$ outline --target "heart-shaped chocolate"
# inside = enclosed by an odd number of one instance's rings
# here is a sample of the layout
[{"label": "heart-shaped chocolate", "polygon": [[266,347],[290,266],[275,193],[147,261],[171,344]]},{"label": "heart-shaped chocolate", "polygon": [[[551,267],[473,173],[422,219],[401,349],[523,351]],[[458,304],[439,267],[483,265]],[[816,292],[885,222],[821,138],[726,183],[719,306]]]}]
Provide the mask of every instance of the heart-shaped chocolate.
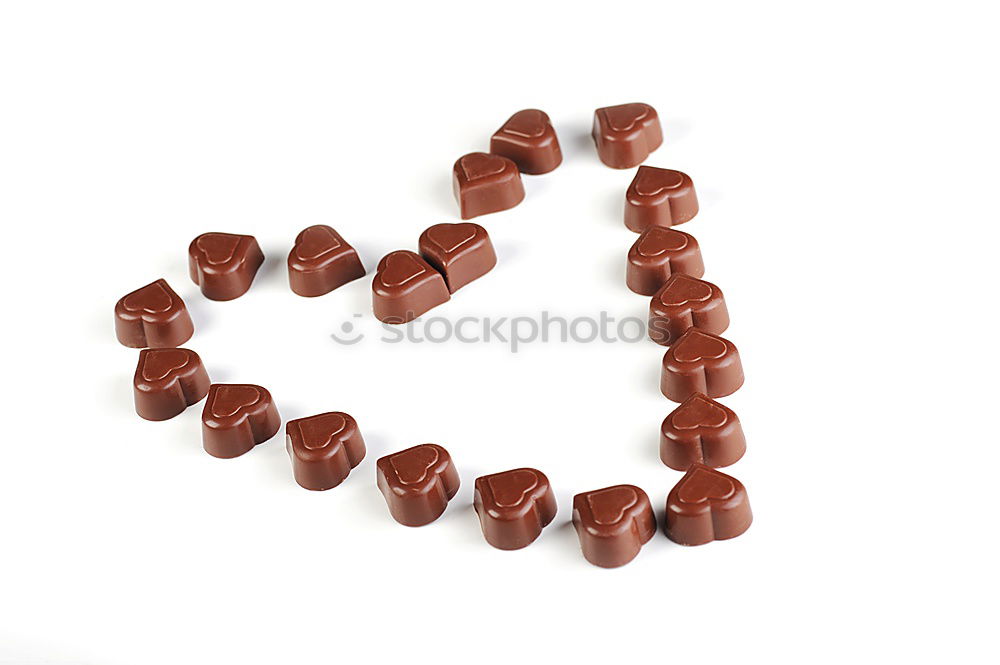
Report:
[{"label": "heart-shaped chocolate", "polygon": [[295,256],[302,261],[312,261],[336,250],[342,246],[342,241],[331,227],[324,225],[316,225],[307,228],[298,236],[294,248]]},{"label": "heart-shaped chocolate", "polygon": [[172,349],[150,349],[144,356],[144,361],[141,373],[142,378],[147,381],[161,381],[171,374],[184,368],[191,362],[191,354],[188,350],[171,348]]},{"label": "heart-shaped chocolate", "polygon": [[327,413],[304,419],[298,423],[302,438],[302,445],[309,450],[318,450],[330,446],[347,427],[346,419],[340,413]]},{"label": "heart-shaped chocolate", "polygon": [[228,418],[257,404],[263,398],[257,387],[249,385],[235,384],[226,384],[216,387],[209,410],[212,415],[217,418]]},{"label": "heart-shaped chocolate", "polygon": [[682,233],[661,227],[652,227],[638,240],[637,251],[641,256],[652,258],[668,252],[680,251],[688,245],[687,237]]},{"label": "heart-shaped chocolate", "polygon": [[460,158],[459,163],[461,169],[467,181],[472,181],[501,174],[507,169],[507,161],[501,157],[484,153],[471,153]]},{"label": "heart-shaped chocolate", "polygon": [[126,296],[122,301],[123,308],[130,312],[145,312],[151,314],[161,313],[170,310],[174,303],[171,293],[165,285],[162,280],[158,280]]},{"label": "heart-shaped chocolate", "polygon": [[689,430],[703,428],[722,428],[728,421],[728,415],[726,411],[713,401],[702,394],[696,393],[689,398],[671,414],[671,422],[674,428],[681,430]]},{"label": "heart-shaped chocolate", "polygon": [[535,109],[526,109],[517,113],[509,119],[502,129],[502,132],[525,138],[537,138],[543,136],[547,128],[549,123],[547,115],[542,111]]},{"label": "heart-shaped chocolate", "polygon": [[539,484],[539,479],[533,471],[526,469],[521,469],[488,477],[488,483],[493,496],[494,502],[499,508],[510,508],[520,505],[526,498]]},{"label": "heart-shaped chocolate", "polygon": [[398,287],[424,274],[427,270],[414,254],[406,251],[399,251],[386,255],[379,270],[379,279],[385,287]]},{"label": "heart-shaped chocolate", "polygon": [[235,256],[240,243],[244,236],[225,233],[213,233],[204,233],[195,240],[196,247],[200,250],[209,264],[218,265],[230,262]]},{"label": "heart-shaped chocolate", "polygon": [[404,451],[391,457],[389,461],[400,482],[405,485],[418,485],[424,482],[430,470],[438,463],[440,456],[436,448],[431,445],[422,445]]},{"label": "heart-shaped chocolate", "polygon": [[670,351],[678,362],[696,362],[706,359],[717,359],[723,357],[727,351],[727,344],[720,338],[709,335],[697,329],[692,328],[682,336]]},{"label": "heart-shaped chocolate", "polygon": [[651,109],[648,105],[641,103],[630,103],[630,104],[608,107],[604,109],[605,116],[609,127],[614,131],[623,132],[631,131],[635,126],[646,118],[650,113]]},{"label": "heart-shaped chocolate", "polygon": [[680,501],[691,504],[702,503],[708,501],[722,501],[731,498],[736,490],[734,483],[730,477],[707,467],[699,466],[691,471],[683,480],[677,488],[677,496]]},{"label": "heart-shaped chocolate", "polygon": [[669,278],[663,289],[659,292],[658,297],[661,303],[668,307],[679,307],[691,303],[707,302],[713,295],[712,286],[708,283],[689,276],[682,273],[678,273]]},{"label": "heart-shaped chocolate", "polygon": [[588,494],[587,499],[594,521],[601,525],[612,525],[621,521],[627,512],[637,504],[639,499],[634,489],[626,486],[616,486]]},{"label": "heart-shaped chocolate", "polygon": [[475,239],[479,229],[478,225],[470,223],[456,223],[454,224],[438,224],[427,229],[427,238],[448,255],[460,247]]},{"label": "heart-shaped chocolate", "polygon": [[640,168],[634,183],[634,191],[641,196],[649,197],[658,195],[663,192],[680,188],[684,182],[684,175],[677,171],[644,166]]}]

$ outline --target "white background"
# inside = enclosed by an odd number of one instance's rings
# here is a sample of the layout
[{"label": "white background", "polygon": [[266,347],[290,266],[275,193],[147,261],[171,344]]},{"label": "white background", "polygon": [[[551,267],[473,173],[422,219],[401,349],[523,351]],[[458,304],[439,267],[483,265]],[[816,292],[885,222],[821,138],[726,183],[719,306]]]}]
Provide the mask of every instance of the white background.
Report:
[{"label": "white background", "polygon": [[[0,477],[0,660],[61,663],[580,662],[996,661],[997,536],[997,233],[998,132],[996,18],[985,3],[697,3],[466,3],[58,2],[11,0],[0,5],[0,223],[3,229],[4,441]],[[524,178],[528,198],[514,210],[478,219],[495,239],[500,265],[433,313],[444,316],[591,315],[644,316],[648,302],[624,286],[625,254],[635,237],[621,224],[622,195],[633,173],[603,167],[588,136],[594,107],[633,101],[651,102],[662,118],[666,143],[646,162],[691,174],[703,211],[684,228],[701,242],[709,279],[724,289],[748,379],[741,391],[724,400],[744,421],[749,453],[728,471],[746,483],[756,519],[749,532],[736,540],[683,549],[659,534],[630,566],[607,572],[584,562],[569,520],[574,493],[622,482],[645,487],[658,510],[680,475],[657,460],[658,424],[673,406],[656,389],[661,348],[650,343],[534,344],[513,355],[501,344],[384,344],[370,310],[370,276],[316,300],[289,291],[283,261],[298,230],[328,222],[357,247],[368,270],[389,250],[414,247],[422,228],[458,217],[449,186],[452,162],[463,153],[487,148],[489,135],[515,110],[538,106],[552,116],[566,159],[551,175]],[[341,488],[314,494],[294,485],[281,436],[235,460],[215,460],[200,449],[200,405],[165,423],[145,422],[132,412],[131,381],[137,354],[114,341],[112,309],[119,296],[162,276],[186,299],[197,329],[192,341],[215,381],[260,383],[271,390],[284,419],[341,409],[358,418],[369,454]],[[546,471],[557,493],[560,514],[526,550],[503,553],[484,544],[470,500],[475,477],[519,465]],[[441,520],[418,530],[394,524],[374,483],[374,460],[427,440],[447,446],[461,472],[463,487]],[[249,294],[227,304],[206,301],[186,276],[186,246],[206,230],[254,234],[268,258]],[[355,321],[368,338],[351,348],[328,337],[345,321]]]}]

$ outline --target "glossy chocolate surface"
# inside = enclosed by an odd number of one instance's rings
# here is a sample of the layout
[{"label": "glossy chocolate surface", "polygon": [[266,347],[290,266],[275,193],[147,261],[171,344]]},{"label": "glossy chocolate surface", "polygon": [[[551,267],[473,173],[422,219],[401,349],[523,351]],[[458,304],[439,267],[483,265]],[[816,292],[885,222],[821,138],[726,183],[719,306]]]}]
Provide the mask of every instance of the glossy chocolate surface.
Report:
[{"label": "glossy chocolate surface", "polygon": [[670,492],[666,504],[665,532],[670,539],[682,545],[700,545],[713,541],[733,538],[745,532],[752,523],[752,513],[745,488],[739,480],[702,464],[694,464]]},{"label": "glossy chocolate surface", "polygon": [[531,544],[554,518],[557,510],[556,501],[546,476],[536,469],[521,468],[477,478],[475,482],[474,507],[479,516],[485,539],[494,547],[505,550],[516,550]]},{"label": "glossy chocolate surface", "polygon": [[228,301],[243,295],[249,289],[254,278],[264,259],[263,254],[254,236],[212,232],[203,234],[194,239],[189,247],[189,271],[191,278],[200,288],[205,297],[218,301]]},{"label": "glossy chocolate surface", "polygon": [[207,395],[210,384],[209,376],[198,354],[191,350],[179,348],[158,348],[141,350],[133,380],[134,403],[137,414],[146,420],[159,421],[170,419],[184,411],[187,407],[196,403]]},{"label": "glossy chocolate surface", "polygon": [[514,162],[522,173],[533,174],[543,174],[554,170],[563,160],[557,136],[548,115],[543,111],[535,109],[526,109],[517,112],[491,137],[490,152],[507,158]]},{"label": "glossy chocolate surface", "polygon": [[484,153],[470,153],[458,159],[453,167],[453,191],[456,199],[459,203],[462,219],[469,219],[482,215],[512,208],[524,199],[524,191],[519,171],[515,163],[505,157]]},{"label": "glossy chocolate surface", "polygon": [[573,523],[578,535],[584,557],[592,564],[607,568],[619,567],[628,563],[637,556],[642,546],[652,538],[656,531],[656,520],[648,497],[642,489],[631,485],[619,485],[576,495],[573,500]]},{"label": "glossy chocolate surface", "polygon": [[448,289],[452,293],[476,279],[484,275],[495,267],[497,259],[494,249],[487,232],[482,226],[470,222],[456,223],[444,223],[431,226],[422,233],[419,239],[420,254],[430,265],[443,275]]},{"label": "glossy chocolate surface", "polygon": [[134,348],[155,347],[174,347],[179,346],[189,340],[193,334],[194,327],[186,306],[183,301],[163,279],[158,280],[124,296],[115,305],[115,326],[117,339],[123,345]]},{"label": "glossy chocolate surface", "polygon": [[401,524],[414,527],[428,524],[436,520],[445,510],[449,502],[457,493],[460,483],[459,475],[448,452],[441,446],[434,444],[423,444],[380,458],[377,462],[377,485],[385,499],[391,516]]},{"label": "glossy chocolate surface", "polygon": [[343,239],[337,231],[326,225],[316,225],[305,228],[297,237],[287,259],[290,287],[296,294],[307,297],[314,297],[326,294],[347,283],[364,276],[365,270],[355,249]]},{"label": "glossy chocolate surface", "polygon": [[450,293],[443,276],[418,254],[407,250],[398,250],[388,254],[379,261],[372,286],[374,315],[381,321],[392,324],[406,323],[450,299]]},{"label": "glossy chocolate surface", "polygon": [[293,474],[297,483],[303,488],[318,491],[330,489],[342,483],[350,473],[363,459],[366,453],[365,444],[354,417],[342,412],[329,412],[286,422],[286,449],[292,462]]},{"label": "glossy chocolate surface", "polygon": [[660,447],[660,457],[664,464],[676,470],[684,471],[697,462],[715,468],[728,466],[738,461],[744,455],[746,448],[745,436],[739,419],[731,409],[701,393],[694,393],[665,418],[661,426]]},{"label": "glossy chocolate surface", "polygon": [[667,350],[662,360],[661,392],[672,401],[682,402],[696,392],[701,392],[713,398],[723,397],[736,391],[743,384],[744,376],[740,358],[735,345],[723,338],[703,331],[697,328],[691,328]]},{"label": "glossy chocolate surface", "polygon": [[626,274],[626,283],[630,290],[641,295],[653,296],[673,274],[686,274],[699,279],[704,275],[704,265],[697,240],[689,234],[672,229],[661,227],[651,227],[639,236],[628,252],[628,264]]},{"label": "glossy chocolate surface", "polygon": [[667,227],[675,226],[689,221],[695,217],[699,209],[697,198],[692,180],[687,174],[678,171],[647,166],[640,166],[626,193],[624,220],[626,227],[635,232],[642,232],[653,226]]},{"label": "glossy chocolate surface", "polygon": [[655,150],[662,144],[663,136],[658,116],[654,108],[645,103],[630,103],[622,105],[600,108],[595,111],[592,135],[601,161],[607,166],[618,169],[632,168],[639,165]]},{"label": "glossy chocolate surface", "polygon": [[716,285],[678,272],[670,277],[656,294],[651,298],[648,323],[649,338],[658,344],[665,345],[671,344],[690,328],[695,327],[712,334],[721,334],[728,328],[730,320],[722,291]]},{"label": "glossy chocolate surface", "polygon": [[202,414],[203,447],[208,453],[219,458],[233,458],[241,455],[273,437],[280,428],[280,417],[269,392],[261,386],[249,384],[212,384]]}]

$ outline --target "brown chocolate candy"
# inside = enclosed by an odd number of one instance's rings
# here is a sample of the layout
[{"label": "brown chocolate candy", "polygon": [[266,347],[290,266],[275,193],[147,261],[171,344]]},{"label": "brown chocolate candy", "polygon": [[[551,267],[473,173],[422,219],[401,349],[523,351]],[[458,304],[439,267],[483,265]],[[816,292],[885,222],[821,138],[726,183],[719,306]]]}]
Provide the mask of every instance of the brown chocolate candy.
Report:
[{"label": "brown chocolate candy", "polygon": [[458,224],[447,223],[437,224],[426,229],[419,238],[419,248],[421,256],[434,268],[442,274],[451,293],[489,272],[496,265],[497,259],[493,246],[485,229],[477,224],[467,222]]},{"label": "brown chocolate candy", "polygon": [[620,169],[631,168],[640,164],[655,150],[662,144],[662,132],[657,113],[653,107],[643,103],[630,103],[622,105],[600,108],[595,111],[592,135],[601,161],[609,167]]},{"label": "brown chocolate candy", "polygon": [[656,520],[648,497],[642,489],[631,485],[619,485],[576,495],[573,501],[573,522],[579,538],[584,557],[592,564],[607,568],[619,567],[629,562],[637,556],[642,546],[652,538],[656,530]]},{"label": "brown chocolate candy", "polygon": [[694,464],[669,493],[666,504],[665,532],[670,539],[680,544],[692,546],[739,536],[748,529],[752,521],[752,515],[746,491],[739,480],[702,464]]},{"label": "brown chocolate candy", "polygon": [[332,227],[325,225],[316,225],[305,228],[296,238],[287,260],[290,287],[296,294],[307,297],[314,297],[326,294],[343,285],[365,275],[365,270],[355,249],[342,238]]},{"label": "brown chocolate candy", "polygon": [[475,482],[474,507],[479,516],[485,539],[494,547],[505,550],[516,550],[531,544],[554,518],[557,510],[556,500],[546,476],[536,469],[521,468],[477,478]]},{"label": "brown chocolate candy", "polygon": [[115,327],[118,340],[123,345],[134,348],[155,347],[176,347],[188,341],[194,333],[193,324],[184,302],[162,278],[124,296],[115,305]]},{"label": "brown chocolate candy", "polygon": [[189,270],[191,278],[200,288],[205,297],[218,301],[228,301],[243,295],[249,288],[264,259],[263,254],[254,236],[212,232],[203,234],[194,239],[189,247]]},{"label": "brown chocolate candy", "polygon": [[398,250],[388,254],[379,262],[372,285],[373,297],[373,312],[378,319],[386,323],[395,324],[405,323],[418,317],[427,311],[449,300],[450,294],[444,279],[428,262],[416,253],[406,250]]},{"label": "brown chocolate candy", "polygon": [[676,470],[685,471],[693,464],[698,463],[715,468],[728,466],[736,462],[744,455],[746,448],[745,436],[739,419],[731,409],[701,393],[694,393],[665,418],[661,426],[660,447],[660,457],[664,464]]},{"label": "brown chocolate candy", "polygon": [[460,206],[462,219],[469,219],[481,215],[509,209],[520,203],[524,197],[524,190],[517,165],[505,157],[484,153],[470,153],[458,159],[453,167],[453,192]]},{"label": "brown chocolate candy", "polygon": [[210,379],[198,354],[191,350],[179,348],[158,348],[141,350],[133,380],[135,410],[140,417],[153,421],[167,420],[183,412],[187,407],[196,403],[205,397],[209,391]]},{"label": "brown chocolate candy", "polygon": [[626,283],[630,290],[641,295],[653,296],[673,274],[686,274],[696,278],[702,277],[704,273],[704,265],[697,240],[689,234],[672,229],[654,226],[643,232],[629,250]]},{"label": "brown chocolate candy", "polygon": [[640,233],[653,226],[667,227],[675,226],[689,221],[695,217],[699,209],[698,203],[693,183],[689,176],[679,171],[641,165],[626,192],[626,200],[624,218],[625,226],[631,230]]},{"label": "brown chocolate candy", "polygon": [[681,403],[697,391],[714,398],[724,397],[736,391],[743,384],[744,376],[740,358],[735,345],[723,338],[703,331],[697,328],[689,328],[663,356],[661,380],[661,391],[668,399]]},{"label": "brown chocolate candy", "polygon": [[507,158],[514,162],[522,173],[533,174],[542,174],[550,172],[560,165],[562,156],[557,136],[549,118],[545,112],[535,109],[525,109],[517,112],[491,137],[490,152]]},{"label": "brown chocolate candy", "polygon": [[652,298],[649,311],[648,328],[649,337],[658,344],[669,345],[678,339],[688,329],[695,327],[712,334],[720,334],[727,329],[730,321],[722,291],[714,284],[678,272],[670,277]]},{"label": "brown chocolate candy", "polygon": [[280,428],[280,417],[269,392],[261,386],[246,384],[212,384],[202,414],[203,447],[208,453],[219,458],[233,458],[241,455],[273,437]]},{"label": "brown chocolate candy", "polygon": [[436,520],[445,510],[449,502],[457,493],[460,483],[459,475],[448,452],[442,447],[435,444],[423,444],[380,458],[377,462],[377,485],[386,500],[391,516],[401,524],[414,527],[428,524]]},{"label": "brown chocolate candy", "polygon": [[330,489],[342,483],[348,476],[352,469],[358,466],[366,454],[365,444],[356,422],[349,414],[340,412],[329,412],[286,422],[286,449],[292,461],[293,474],[297,483],[305,489],[320,491]]}]

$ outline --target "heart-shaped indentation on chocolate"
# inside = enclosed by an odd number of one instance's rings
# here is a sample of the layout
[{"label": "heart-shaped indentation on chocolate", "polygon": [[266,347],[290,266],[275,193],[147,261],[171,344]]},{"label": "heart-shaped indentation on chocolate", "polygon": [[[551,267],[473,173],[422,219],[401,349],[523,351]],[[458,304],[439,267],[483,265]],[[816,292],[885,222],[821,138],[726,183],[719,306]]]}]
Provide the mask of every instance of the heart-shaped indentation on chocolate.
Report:
[{"label": "heart-shaped indentation on chocolate", "polygon": [[257,387],[249,385],[221,385],[215,390],[211,405],[209,409],[214,416],[220,418],[227,418],[232,416],[244,409],[254,406],[263,398]]},{"label": "heart-shaped indentation on chocolate", "polygon": [[727,351],[727,344],[721,339],[707,334],[699,330],[692,328],[685,333],[671,349],[674,358],[679,362],[696,362],[706,359],[715,359],[723,357]]},{"label": "heart-shaped indentation on chocolate", "polygon": [[379,272],[379,280],[385,287],[398,287],[418,277],[426,272],[426,269],[413,253],[402,251],[398,251],[387,255],[384,259]]},{"label": "heart-shaped indentation on chocolate", "polygon": [[488,483],[496,505],[503,508],[515,507],[521,504],[527,496],[531,492],[538,486],[539,480],[535,473],[526,469],[521,469],[496,475],[488,478]]},{"label": "heart-shaped indentation on chocolate", "polygon": [[501,174],[507,169],[507,161],[501,157],[485,153],[472,153],[462,157],[459,162],[462,171],[467,181],[473,181],[479,179]]},{"label": "heart-shaped indentation on chocolate", "polygon": [[684,182],[683,174],[672,170],[649,167],[640,167],[634,186],[635,192],[641,196],[655,196],[663,192],[680,188]]},{"label": "heart-shaped indentation on chocolate", "polygon": [[729,477],[721,473],[705,467],[698,467],[688,474],[677,489],[677,498],[684,503],[701,503],[707,501],[725,500],[733,496],[736,490],[735,486]]},{"label": "heart-shaped indentation on chocolate", "polygon": [[677,409],[673,413],[671,417],[671,423],[676,430],[689,430],[703,428],[721,428],[728,422],[728,415],[725,410],[704,395],[694,394],[689,398]]},{"label": "heart-shaped indentation on chocolate", "polygon": [[609,126],[612,130],[622,132],[631,131],[635,126],[646,118],[652,109],[647,105],[642,103],[632,103],[623,105],[608,107],[604,110],[606,120]]},{"label": "heart-shaped indentation on chocolate", "polygon": [[408,485],[418,485],[424,482],[429,472],[438,462],[440,458],[439,451],[432,445],[422,445],[401,452],[389,458],[390,463],[394,470],[401,484]]},{"label": "heart-shaped indentation on chocolate", "polygon": [[692,303],[707,302],[712,296],[713,292],[711,286],[707,283],[679,272],[672,276],[658,294],[658,298],[663,305],[669,307],[677,307]]},{"label": "heart-shaped indentation on chocolate", "polygon": [[141,375],[145,381],[159,381],[164,379],[172,373],[182,369],[192,361],[189,352],[184,349],[156,349],[148,350],[144,357]]},{"label": "heart-shaped indentation on chocolate", "polygon": [[324,448],[332,444],[335,440],[347,427],[347,420],[340,413],[328,413],[300,420],[299,427],[302,438],[302,444],[306,449],[315,450]]},{"label": "heart-shaped indentation on chocolate", "polygon": [[652,227],[638,240],[637,251],[639,255],[652,258],[668,252],[679,251],[687,247],[688,239],[684,234],[667,228],[659,227]]},{"label": "heart-shaped indentation on chocolate", "polygon": [[427,238],[447,254],[453,252],[463,245],[473,240],[477,236],[478,230],[477,225],[469,223],[457,223],[453,224],[440,224],[427,229]]},{"label": "heart-shaped indentation on chocolate", "polygon": [[209,264],[216,265],[224,264],[232,260],[235,256],[241,240],[243,236],[224,233],[207,233],[198,237],[195,243],[196,247],[200,250]]},{"label": "heart-shaped indentation on chocolate", "polygon": [[152,314],[167,312],[173,305],[173,298],[170,293],[161,282],[157,281],[125,297],[122,302],[124,309],[131,312],[146,312]]},{"label": "heart-shaped indentation on chocolate", "polygon": [[537,138],[543,136],[547,128],[548,123],[547,117],[542,111],[535,109],[528,109],[517,113],[509,119],[502,129],[502,132],[526,138]]},{"label": "heart-shaped indentation on chocolate", "polygon": [[601,525],[612,525],[621,521],[627,512],[638,503],[639,499],[634,489],[628,487],[620,486],[597,491],[587,495],[587,500],[595,522]]},{"label": "heart-shaped indentation on chocolate", "polygon": [[317,225],[306,228],[299,236],[294,248],[295,255],[302,261],[314,260],[324,255],[334,251],[342,246],[342,242],[332,228],[324,225]]}]

